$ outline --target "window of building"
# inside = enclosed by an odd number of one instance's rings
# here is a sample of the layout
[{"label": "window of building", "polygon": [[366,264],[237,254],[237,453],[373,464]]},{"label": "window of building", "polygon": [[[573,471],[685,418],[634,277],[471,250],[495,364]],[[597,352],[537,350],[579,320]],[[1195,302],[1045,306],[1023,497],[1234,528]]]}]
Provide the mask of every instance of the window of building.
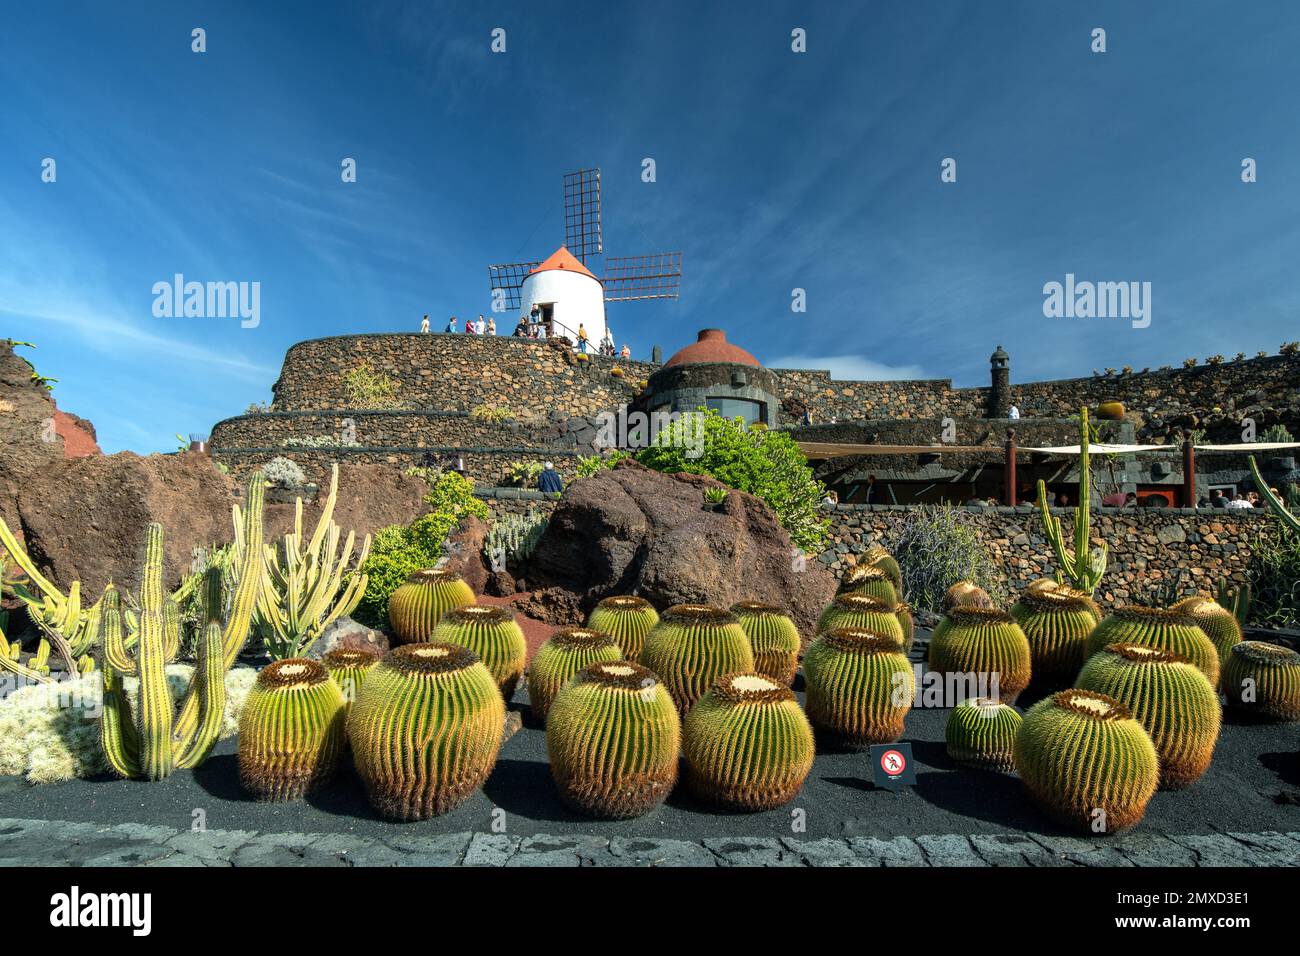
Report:
[{"label": "window of building", "polygon": [[746,424],[761,423],[767,423],[767,403],[759,401],[726,397],[706,397],[705,402],[707,408],[715,410],[724,417],[729,418],[740,417]]}]

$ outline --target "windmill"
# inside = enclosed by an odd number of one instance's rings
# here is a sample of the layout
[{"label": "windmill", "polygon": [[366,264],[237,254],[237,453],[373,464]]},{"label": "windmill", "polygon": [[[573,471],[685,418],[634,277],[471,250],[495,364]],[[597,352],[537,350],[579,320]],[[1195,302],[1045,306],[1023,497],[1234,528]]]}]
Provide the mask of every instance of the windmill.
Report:
[{"label": "windmill", "polygon": [[[589,343],[599,343],[606,333],[605,302],[679,298],[682,252],[672,252],[620,257],[604,256],[601,204],[600,169],[584,169],[564,175],[565,242],[546,260],[488,265],[494,312],[517,311],[524,320],[535,310],[548,335],[562,336],[576,343],[579,325],[585,329]],[[604,278],[598,278],[587,263],[598,258],[603,261]]]}]

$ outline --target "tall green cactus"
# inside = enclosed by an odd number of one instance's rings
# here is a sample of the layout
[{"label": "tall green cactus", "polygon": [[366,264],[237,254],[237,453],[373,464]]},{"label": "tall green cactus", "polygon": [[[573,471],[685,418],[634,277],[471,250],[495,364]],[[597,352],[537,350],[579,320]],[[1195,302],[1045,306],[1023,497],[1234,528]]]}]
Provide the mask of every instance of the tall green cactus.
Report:
[{"label": "tall green cactus", "polygon": [[[217,739],[225,704],[224,676],[246,642],[261,582],[263,481],[260,471],[250,480],[242,532],[247,543],[230,614],[223,631],[220,619],[223,605],[220,571],[211,568],[205,578],[205,616],[208,622],[198,643],[198,663],[178,710],[174,712],[164,668],[178,648],[179,617],[169,610],[163,587],[163,528],[155,522],[147,528],[135,650],[127,651],[119,595],[110,584],[101,600],[100,645],[104,692],[100,739],[108,765],[120,776],[154,781],[166,778],[177,768],[191,768],[203,762]],[[134,714],[123,690],[123,675],[136,674],[141,685]]]},{"label": "tall green cactus", "polygon": [[[88,654],[95,642],[97,606],[85,607],[81,601],[80,582],[74,581],[66,594],[40,573],[4,521],[0,518],[0,544],[27,578],[27,583],[13,583],[10,587],[14,594],[24,602],[31,620],[45,636],[36,654],[44,660],[48,658],[51,647],[63,661],[69,672],[86,671],[92,667]],[[0,654],[0,669],[20,673],[17,667],[7,662],[17,660]]]},{"label": "tall green cactus", "polygon": [[1249,460],[1251,469],[1258,491],[1281,521],[1284,527],[1288,528],[1292,533],[1300,534],[1300,516],[1292,514],[1281,500],[1270,488],[1261,475],[1254,456],[1250,456]]},{"label": "tall green cactus", "polygon": [[1090,434],[1087,408],[1080,408],[1080,447],[1078,491],[1075,512],[1073,552],[1067,550],[1060,520],[1051,514],[1047,503],[1045,482],[1040,479],[1038,483],[1038,503],[1047,536],[1053,547],[1059,568],[1057,580],[1093,595],[1106,569],[1108,557],[1108,546],[1104,541],[1099,548],[1089,551],[1090,536],[1090,463],[1089,446]]}]

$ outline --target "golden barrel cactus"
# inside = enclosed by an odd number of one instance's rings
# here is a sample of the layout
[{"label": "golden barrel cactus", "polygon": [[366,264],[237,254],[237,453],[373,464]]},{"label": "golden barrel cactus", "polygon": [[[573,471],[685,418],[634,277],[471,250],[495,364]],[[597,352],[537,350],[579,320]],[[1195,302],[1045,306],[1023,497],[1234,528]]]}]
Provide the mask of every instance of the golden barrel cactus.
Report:
[{"label": "golden barrel cactus", "polygon": [[862,594],[876,599],[891,606],[896,605],[900,597],[888,570],[879,566],[860,563],[847,571],[840,581],[837,594]]},{"label": "golden barrel cactus", "polygon": [[1030,647],[1032,676],[1037,687],[1070,685],[1086,658],[1087,639],[1100,619],[1095,605],[1085,594],[1066,587],[1047,590],[1026,588],[1009,612],[1026,636]]},{"label": "golden barrel cactus", "polygon": [[987,684],[987,692],[979,696],[997,696],[1005,703],[1012,704],[1030,682],[1032,670],[1030,646],[1025,634],[1010,615],[1000,610],[963,605],[951,608],[934,629],[929,648],[929,669],[942,675],[972,675],[977,682]]},{"label": "golden barrel cactus", "polygon": [[901,649],[906,653],[906,633],[895,606],[864,594],[847,593],[836,596],[819,617],[816,630],[818,634],[840,627],[852,627],[861,628],[895,639]]},{"label": "golden barrel cactus", "polygon": [[609,634],[619,646],[625,659],[636,660],[641,654],[646,637],[658,621],[659,615],[650,602],[638,596],[621,595],[605,598],[599,602],[588,617],[586,624],[591,629]]},{"label": "golden barrel cactus", "polygon": [[1188,613],[1205,633],[1215,647],[1219,660],[1221,673],[1227,661],[1232,647],[1241,642],[1243,638],[1242,629],[1235,615],[1211,598],[1200,595],[1183,599],[1169,609]]},{"label": "golden barrel cactus", "polygon": [[745,600],[730,607],[749,638],[755,661],[755,670],[787,686],[793,682],[802,648],[801,636],[796,625],[778,606]]},{"label": "golden barrel cactus", "polygon": [[1220,668],[1218,654],[1209,638],[1186,608],[1176,610],[1134,605],[1119,607],[1100,622],[1089,636],[1085,653],[1090,657],[1109,644],[1134,644],[1158,648],[1188,659],[1203,672],[1213,686],[1218,686]]},{"label": "golden barrel cactus", "polygon": [[445,612],[454,608],[475,604],[475,595],[467,583],[454,572],[438,569],[426,569],[414,572],[390,596],[388,606],[389,622],[398,642],[405,643],[430,641],[438,621]]},{"label": "golden barrel cactus", "polygon": [[539,648],[528,669],[529,697],[533,715],[539,722],[544,723],[552,701],[566,682],[581,670],[594,663],[619,660],[623,657],[621,649],[612,636],[588,627],[565,627],[557,630]]},{"label": "golden barrel cactus", "polygon": [[735,615],[724,609],[695,604],[683,604],[668,608],[646,638],[640,663],[657,674],[677,705],[680,715],[684,717],[694,703],[702,697],[717,678],[726,674],[752,671],[754,667],[753,651],[748,637]]},{"label": "golden barrel cactus", "polygon": [[1265,720],[1290,722],[1300,720],[1300,654],[1280,645],[1255,641],[1242,641],[1233,647],[1225,665],[1222,684],[1228,707],[1235,712]]},{"label": "golden barrel cactus", "polygon": [[479,658],[492,674],[505,700],[509,702],[524,671],[527,655],[527,644],[522,630],[511,611],[505,607],[482,605],[468,605],[446,611],[438,622],[431,639],[435,642],[455,644],[469,649]]},{"label": "golden barrel cactus", "polygon": [[804,659],[807,713],[812,724],[850,747],[863,748],[873,744],[894,742],[902,735],[906,716],[915,698],[915,677],[911,665],[894,635],[877,633],[863,628],[841,627],[823,632],[814,639]]},{"label": "golden barrel cactus", "polygon": [[1004,772],[1014,770],[1014,740],[1022,720],[1021,715],[1013,708],[995,699],[984,697],[972,697],[962,701],[951,712],[945,728],[945,739],[948,756],[955,762],[981,769]]}]

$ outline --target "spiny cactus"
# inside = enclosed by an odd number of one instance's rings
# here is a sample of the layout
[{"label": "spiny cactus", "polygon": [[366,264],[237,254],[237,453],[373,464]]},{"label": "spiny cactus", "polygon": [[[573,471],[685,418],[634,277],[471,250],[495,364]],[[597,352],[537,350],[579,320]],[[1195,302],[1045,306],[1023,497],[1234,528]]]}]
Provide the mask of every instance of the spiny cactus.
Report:
[{"label": "spiny cactus", "polygon": [[[259,471],[250,479],[241,532],[250,544],[239,570],[237,585],[224,631],[221,624],[222,602],[221,572],[212,568],[205,578],[205,627],[199,641],[198,665],[176,713],[166,686],[165,666],[178,647],[179,615],[167,612],[163,583],[163,528],[155,522],[147,528],[135,653],[128,653],[116,591],[110,586],[101,601],[101,663],[104,692],[101,740],[107,762],[118,775],[157,781],[169,776],[173,769],[194,767],[203,762],[217,739],[225,706],[225,675],[247,641],[263,571],[261,559],[263,494],[263,478]],[[124,674],[137,674],[140,684],[137,709],[134,715],[122,687]]]},{"label": "spiny cactus", "polygon": [[1112,697],[1125,705],[1151,738],[1159,758],[1161,786],[1166,789],[1177,789],[1188,786],[1200,777],[1210,765],[1220,728],[1221,710],[1217,693],[1201,671],[1184,658],[1161,649],[1137,645],[1110,644],[1089,659],[1077,676],[1076,687]]},{"label": "spiny cactus", "polygon": [[907,637],[895,606],[863,594],[849,593],[836,596],[819,617],[816,634],[840,627],[863,628],[895,639],[899,647],[906,652]]},{"label": "spiny cactus", "polygon": [[681,726],[675,702],[653,672],[628,660],[593,664],[576,674],[556,695],[547,717],[547,746],[552,776],[564,801],[585,813],[613,819],[636,817],[663,803],[676,782],[681,741]]},{"label": "spiny cactus", "polygon": [[581,627],[566,627],[558,630],[539,648],[528,669],[529,697],[533,715],[539,722],[545,723],[548,711],[556,694],[576,673],[594,663],[621,660],[623,656],[620,648],[611,636],[591,628]]},{"label": "spiny cactus", "polygon": [[430,641],[439,620],[446,611],[476,603],[474,592],[461,577],[453,572],[439,569],[427,569],[414,572],[408,576],[407,581],[396,589],[389,598],[388,613],[390,624],[399,641],[405,643]]},{"label": "spiny cactus", "polygon": [[1217,601],[1199,595],[1184,599],[1173,605],[1169,610],[1185,612],[1193,618],[1215,647],[1219,660],[1221,673],[1232,648],[1243,639],[1241,627],[1236,616]]},{"label": "spiny cactus", "polygon": [[592,611],[586,622],[587,627],[609,634],[618,643],[625,659],[634,660],[639,658],[644,647],[645,638],[659,620],[659,615],[649,601],[637,596],[624,595],[608,597],[600,601]]},{"label": "spiny cactus", "polygon": [[1212,686],[1218,686],[1220,668],[1218,654],[1209,638],[1186,608],[1166,609],[1130,605],[1117,608],[1100,622],[1087,640],[1086,653],[1089,657],[1111,643],[1134,644],[1162,649],[1188,659],[1204,673]]},{"label": "spiny cactus", "polygon": [[504,607],[480,605],[468,605],[463,607],[450,609],[443,614],[434,630],[431,640],[459,645],[472,650],[493,675],[505,700],[509,702],[524,671],[527,654],[527,644],[522,630],[511,611]]},{"label": "spiny cactus", "polygon": [[801,636],[795,623],[778,607],[760,602],[746,601],[735,604],[731,608],[749,638],[755,661],[755,671],[787,686],[793,682],[802,646]]},{"label": "spiny cactus", "polygon": [[1225,664],[1222,684],[1229,708],[1236,712],[1261,719],[1287,722],[1300,720],[1300,654],[1280,645],[1254,641],[1242,641],[1233,647]]},{"label": "spiny cactus", "polygon": [[1123,704],[1103,694],[1071,688],[1041,700],[1027,712],[1014,741],[1015,767],[1031,796],[1050,816],[1070,827],[1090,833],[1113,833],[1138,824],[1159,784],[1159,760],[1151,739]]},{"label": "spiny cactus", "polygon": [[683,727],[686,778],[693,791],[705,799],[739,810],[764,810],[784,805],[796,796],[813,764],[815,749],[812,729],[790,688],[758,672],[722,676],[688,714]]},{"label": "spiny cactus", "polygon": [[982,588],[968,580],[961,580],[950,586],[945,592],[941,606],[945,614],[953,608],[960,606],[967,606],[983,608],[994,608],[994,602],[988,593]]},{"label": "spiny cactus", "polygon": [[345,703],[341,690],[322,663],[302,658],[289,658],[274,662],[260,671],[242,712],[238,744],[239,773],[242,786],[261,801],[288,801],[298,799],[318,788],[334,775],[344,748]]},{"label": "spiny cactus", "polygon": [[1036,686],[1069,685],[1086,659],[1087,639],[1100,619],[1096,606],[1087,595],[1072,589],[1055,587],[1051,589],[1025,589],[1009,613],[1021,628],[1028,641],[1031,654],[1031,674]]},{"label": "spiny cactus", "polygon": [[903,734],[904,720],[915,698],[915,678],[910,664],[895,636],[852,627],[837,627],[819,634],[810,645],[804,660],[807,714],[813,725],[844,744],[859,748],[896,741]]},{"label": "spiny cactus", "polygon": [[754,658],[749,639],[735,615],[723,609],[697,604],[681,604],[669,608],[647,636],[640,663],[656,673],[672,697],[682,717],[708,690],[714,680],[726,674],[754,670]]},{"label": "spiny cactus", "polygon": [[1030,645],[1024,633],[1011,615],[999,610],[959,605],[950,610],[934,629],[929,648],[929,670],[942,674],[972,674],[988,680],[991,697],[996,683],[996,693],[1003,702],[1011,704],[1030,682],[1032,670]]},{"label": "spiny cactus", "polygon": [[1250,456],[1249,461],[1256,487],[1271,509],[1281,522],[1283,527],[1289,530],[1293,534],[1300,534],[1300,515],[1292,514],[1279,497],[1275,494],[1261,475],[1254,456]]},{"label": "spiny cactus", "polygon": [[892,606],[898,602],[899,594],[888,573],[884,568],[872,565],[858,564],[846,572],[842,578],[838,587],[837,594],[862,594],[874,598]]},{"label": "spiny cactus", "polygon": [[1066,548],[1060,519],[1050,514],[1044,481],[1038,481],[1038,503],[1047,537],[1053,548],[1059,569],[1058,580],[1090,594],[1094,593],[1107,568],[1108,546],[1104,542],[1097,548],[1088,550],[1091,542],[1090,505],[1090,462],[1089,447],[1091,436],[1087,408],[1080,408],[1080,454],[1078,462],[1079,477],[1075,511],[1073,550]]},{"label": "spiny cactus", "polygon": [[356,769],[366,787],[371,804],[385,817],[400,820],[419,820],[446,813],[463,802],[486,781],[495,764],[503,735],[505,704],[491,673],[468,648],[444,643],[414,643],[393,649],[366,677],[348,720],[348,731]]},{"label": "spiny cactus", "polygon": [[951,712],[945,728],[946,749],[949,757],[956,762],[981,769],[1006,772],[1014,770],[1014,739],[1022,721],[1021,715],[1013,708],[995,699],[984,697],[972,697],[962,701]]},{"label": "spiny cactus", "polygon": [[863,555],[861,562],[869,566],[883,570],[900,598],[903,596],[903,581],[901,569],[896,559],[884,548],[878,545],[872,547]]},{"label": "spiny cactus", "polygon": [[351,709],[369,672],[378,664],[382,656],[378,651],[360,648],[339,647],[328,652],[323,656],[322,660],[330,675],[339,687],[345,702],[345,720]]}]

